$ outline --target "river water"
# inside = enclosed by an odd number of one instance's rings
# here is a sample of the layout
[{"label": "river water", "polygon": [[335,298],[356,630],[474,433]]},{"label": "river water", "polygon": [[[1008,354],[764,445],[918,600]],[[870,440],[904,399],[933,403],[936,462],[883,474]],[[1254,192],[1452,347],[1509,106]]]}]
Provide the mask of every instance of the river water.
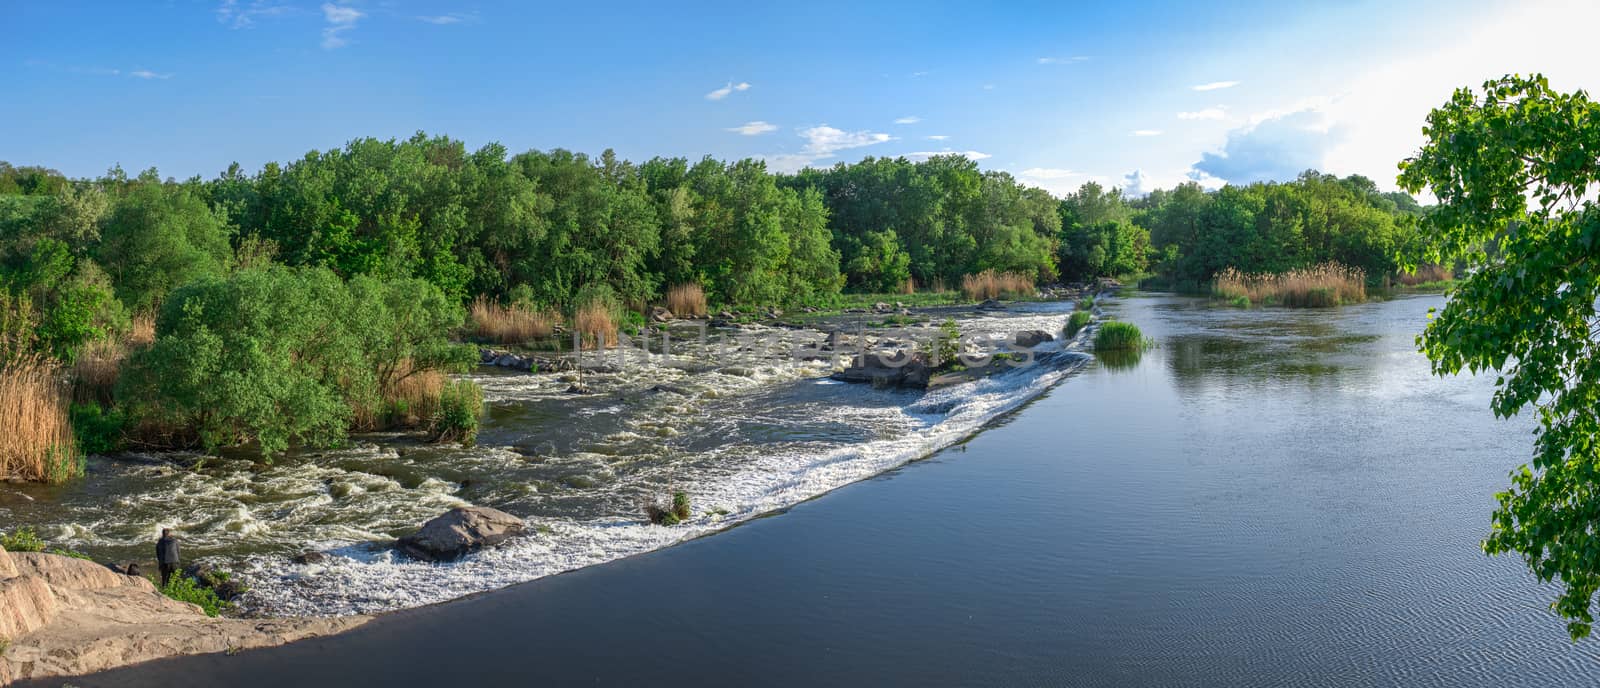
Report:
[{"label": "river water", "polygon": [[[1322,311],[1238,310],[1187,297],[1135,294],[1106,303],[1112,315],[1138,323],[1159,345],[1141,357],[1012,381],[984,408],[981,432],[914,462],[712,537],[433,608],[389,616],[348,634],[234,657],[197,657],[91,677],[83,685],[158,686],[204,676],[226,685],[486,685],[667,683],[697,685],[1450,686],[1600,685],[1600,644],[1570,641],[1547,605],[1555,591],[1536,582],[1515,558],[1487,558],[1479,548],[1497,492],[1531,451],[1531,419],[1494,420],[1487,406],[1493,378],[1433,378],[1412,340],[1439,297],[1416,297]],[[916,395],[830,387],[796,377],[727,396],[722,446],[802,447],[851,431],[854,446],[890,441],[896,460],[945,441],[928,437],[966,413],[975,388],[931,404]],[[765,495],[784,493],[780,481],[714,478],[704,494]],[[795,495],[852,478],[870,468],[811,481],[820,464],[789,458]],[[865,461],[841,446],[835,466]],[[404,580],[392,565],[367,565]],[[561,533],[586,528],[575,518]]]}]

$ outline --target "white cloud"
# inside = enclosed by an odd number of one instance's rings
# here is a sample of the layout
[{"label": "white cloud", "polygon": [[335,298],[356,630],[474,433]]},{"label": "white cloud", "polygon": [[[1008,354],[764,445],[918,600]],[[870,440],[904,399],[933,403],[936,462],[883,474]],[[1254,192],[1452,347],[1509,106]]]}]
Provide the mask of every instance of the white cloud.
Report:
[{"label": "white cloud", "polygon": [[1177,112],[1177,117],[1182,120],[1220,120],[1226,118],[1227,114],[1224,107],[1220,105],[1195,111]]},{"label": "white cloud", "polygon": [[1062,168],[1049,168],[1035,167],[1022,170],[1015,174],[1016,178],[1023,183],[1030,186],[1042,188],[1056,196],[1063,196],[1074,191],[1085,182],[1099,179],[1080,171]]},{"label": "white cloud", "polygon": [[256,18],[278,16],[285,14],[292,10],[289,6],[278,4],[269,0],[254,0],[242,6],[237,0],[223,0],[216,10],[218,21],[234,29],[246,28],[253,25]]},{"label": "white cloud", "polygon": [[1150,177],[1138,168],[1123,177],[1121,187],[1125,196],[1142,197],[1146,195],[1152,190]]},{"label": "white cloud", "polygon": [[462,23],[468,21],[473,18],[472,15],[466,15],[454,13],[449,14],[426,16],[417,16],[416,19],[423,22],[438,25],[450,25]]},{"label": "white cloud", "polygon": [[1090,58],[1086,56],[1072,56],[1070,57],[1041,57],[1037,59],[1037,63],[1042,65],[1059,64],[1067,64],[1084,62],[1089,60]]},{"label": "white cloud", "polygon": [[849,132],[823,124],[817,126],[800,129],[799,134],[806,142],[800,153],[763,156],[771,168],[779,172],[794,172],[822,160],[833,157],[840,151],[874,145],[894,140],[888,133],[864,131]]},{"label": "white cloud", "polygon": [[982,85],[982,90],[993,90],[997,87],[991,83]]},{"label": "white cloud", "polygon": [[753,136],[771,132],[777,130],[779,126],[760,120],[748,122],[740,126],[728,128],[727,131],[738,133],[747,136]]},{"label": "white cloud", "polygon": [[929,140],[940,141],[948,140],[946,139],[951,138],[947,135],[931,135],[924,137]]},{"label": "white cloud", "polygon": [[1344,137],[1344,132],[1321,109],[1310,107],[1285,113],[1273,113],[1230,132],[1221,151],[1204,153],[1199,161],[1192,165],[1195,171],[1234,184],[1240,184],[1262,181],[1285,181],[1308,169],[1325,169],[1328,152]]},{"label": "white cloud", "polygon": [[364,13],[352,7],[338,5],[331,3],[323,3],[321,9],[328,26],[323,28],[321,47],[327,50],[337,49],[348,44],[348,40],[342,35],[355,27],[357,22],[364,17]]},{"label": "white cloud", "polygon": [[159,73],[144,69],[140,69],[129,72],[129,76],[142,79],[160,79],[164,80],[172,77],[172,73]]},{"label": "white cloud", "polygon": [[1158,136],[1163,133],[1161,130],[1145,129],[1131,131],[1129,135],[1136,137],[1149,137]]},{"label": "white cloud", "polygon": [[1230,88],[1238,85],[1242,82],[1236,81],[1219,81],[1196,85],[1191,87],[1193,91],[1199,91],[1203,92]]},{"label": "white cloud", "polygon": [[991,158],[992,155],[973,150],[963,151],[957,151],[947,148],[940,151],[925,151],[908,153],[904,156],[913,160],[925,160],[934,156],[947,155],[960,155],[974,161],[978,161]]},{"label": "white cloud", "polygon": [[915,124],[921,121],[920,117],[914,116],[906,116],[898,118],[893,122],[896,124],[903,124],[901,125]]},{"label": "white cloud", "polygon": [[917,72],[912,72],[909,76],[913,78],[917,78],[925,76],[932,72],[926,71],[915,71]]},{"label": "white cloud", "polygon": [[745,91],[752,87],[748,82],[735,83],[731,81],[726,86],[713,90],[705,95],[706,100],[719,101],[727,97],[735,91]]}]

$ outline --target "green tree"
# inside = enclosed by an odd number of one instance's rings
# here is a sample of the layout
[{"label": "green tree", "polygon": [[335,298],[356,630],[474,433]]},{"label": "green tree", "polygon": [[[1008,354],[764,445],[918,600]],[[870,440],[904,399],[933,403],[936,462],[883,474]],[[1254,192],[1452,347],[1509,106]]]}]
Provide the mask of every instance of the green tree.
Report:
[{"label": "green tree", "polygon": [[1492,409],[1503,418],[1532,407],[1540,424],[1532,460],[1511,473],[1511,487],[1499,495],[1485,552],[1519,554],[1539,580],[1559,582],[1562,591],[1552,606],[1565,619],[1574,640],[1589,635],[1593,621],[1591,606],[1600,582],[1600,534],[1595,525],[1600,506],[1600,326],[1595,304],[1600,297],[1600,210],[1589,191],[1600,179],[1600,107],[1582,92],[1566,94],[1552,90],[1543,76],[1509,76],[1485,83],[1481,95],[1464,88],[1428,116],[1423,147],[1401,164],[1400,185],[1412,193],[1428,189],[1440,204],[1421,218],[1419,239],[1407,249],[1405,261],[1449,264],[1460,257],[1472,268],[1418,339],[1438,375],[1495,370],[1498,375]]},{"label": "green tree", "polygon": [[118,298],[133,311],[153,311],[170,290],[196,279],[222,275],[232,252],[227,228],[202,200],[186,189],[160,183],[152,174],[138,182],[124,197],[117,200],[102,229],[102,240],[95,252],[96,261],[107,269]]}]

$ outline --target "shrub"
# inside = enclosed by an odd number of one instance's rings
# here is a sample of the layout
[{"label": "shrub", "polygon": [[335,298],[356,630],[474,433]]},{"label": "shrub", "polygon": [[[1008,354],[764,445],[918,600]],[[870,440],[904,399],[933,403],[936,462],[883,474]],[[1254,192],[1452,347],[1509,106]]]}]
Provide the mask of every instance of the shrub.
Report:
[{"label": "shrub", "polygon": [[550,336],[554,331],[559,316],[549,311],[535,308],[529,304],[517,303],[510,306],[503,306],[479,295],[472,303],[469,310],[474,335],[479,339],[504,344],[518,344]]},{"label": "shrub", "polygon": [[113,407],[104,407],[97,403],[92,402],[84,404],[72,404],[70,411],[71,425],[80,450],[85,454],[103,454],[119,450],[124,446],[124,429],[126,418],[121,409]]},{"label": "shrub", "polygon": [[1279,273],[1257,274],[1246,274],[1230,267],[1216,274],[1213,289],[1214,296],[1236,303],[1241,297],[1252,303],[1275,303],[1290,307],[1331,307],[1347,302],[1357,302],[1366,300],[1365,274],[1361,269],[1330,262],[1306,268]]},{"label": "shrub", "polygon": [[688,520],[691,515],[691,507],[688,495],[682,491],[677,491],[673,493],[672,502],[672,513],[681,521]]},{"label": "shrub", "polygon": [[470,447],[475,441],[482,410],[482,390],[476,383],[466,380],[444,383],[438,399],[438,412],[434,415],[429,429],[432,441],[444,441],[459,442]]},{"label": "shrub", "polygon": [[1066,336],[1070,337],[1074,336],[1090,323],[1094,317],[1089,312],[1080,310],[1074,312],[1070,315],[1064,330]]},{"label": "shrub", "polygon": [[1401,272],[1396,279],[1403,285],[1413,287],[1426,284],[1432,284],[1451,281],[1454,277],[1451,270],[1440,265],[1434,264],[1421,264],[1414,271],[1409,273]]},{"label": "shrub", "polygon": [[969,300],[981,300],[1001,298],[1025,298],[1036,294],[1034,279],[1030,276],[1020,273],[997,273],[992,270],[986,270],[980,273],[963,276],[962,291]]},{"label": "shrub", "polygon": [[360,275],[346,283],[326,268],[274,268],[237,272],[225,278],[201,280],[178,289],[167,299],[157,320],[158,337],[153,345],[130,356],[116,393],[136,434],[150,427],[184,429],[180,434],[157,438],[164,444],[198,444],[207,448],[257,443],[266,458],[294,444],[329,446],[342,444],[348,431],[373,418],[407,377],[420,371],[458,369],[476,358],[471,349],[450,344],[446,336],[465,319],[461,309],[429,283],[415,279],[384,281]]},{"label": "shrub", "polygon": [[1132,350],[1145,348],[1150,344],[1137,326],[1131,323],[1116,321],[1109,321],[1100,325],[1095,334],[1094,345],[1097,351]]},{"label": "shrub", "polygon": [[33,529],[28,527],[19,527],[6,534],[0,534],[0,547],[8,551],[17,552],[40,552],[44,550],[45,544],[37,535]]},{"label": "shrub", "polygon": [[697,284],[689,283],[675,286],[668,290],[666,297],[666,307],[675,315],[679,317],[704,316],[708,312],[707,304],[703,289]]},{"label": "shrub", "polygon": [[54,364],[33,353],[0,370],[0,479],[13,477],[33,481],[62,482],[82,474],[84,466],[78,451],[70,422],[69,393]]},{"label": "shrub", "polygon": [[174,600],[198,605],[208,617],[217,617],[223,612],[234,608],[234,604],[221,598],[214,590],[201,586],[195,579],[185,574],[179,574],[171,577],[166,586],[160,586],[159,581],[153,578],[152,582],[156,584],[162,594]]}]

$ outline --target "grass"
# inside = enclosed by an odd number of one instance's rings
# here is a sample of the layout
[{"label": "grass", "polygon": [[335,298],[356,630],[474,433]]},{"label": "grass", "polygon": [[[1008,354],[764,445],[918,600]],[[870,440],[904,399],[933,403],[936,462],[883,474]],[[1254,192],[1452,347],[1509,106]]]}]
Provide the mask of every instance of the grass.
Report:
[{"label": "grass", "polygon": [[1096,351],[1119,351],[1142,350],[1150,346],[1151,341],[1143,336],[1139,328],[1135,324],[1119,321],[1109,321],[1100,325],[1095,333],[1094,346]]},{"label": "grass", "polygon": [[120,374],[120,370],[128,352],[128,347],[123,341],[114,339],[100,339],[89,343],[80,351],[70,370],[73,387],[74,401],[78,403],[94,403],[108,407],[113,401],[113,393]]},{"label": "grass", "polygon": [[676,490],[672,495],[670,505],[663,505],[655,501],[645,502],[644,509],[648,520],[651,524],[669,526],[678,524],[689,519],[692,514],[690,501],[686,492]]},{"label": "grass", "polygon": [[692,317],[705,316],[708,311],[706,298],[703,289],[697,284],[689,283],[675,286],[668,290],[665,298],[667,307],[676,317]]},{"label": "grass", "polygon": [[1085,310],[1080,310],[1072,313],[1064,329],[1066,336],[1070,337],[1074,336],[1091,322],[1093,317],[1092,314]]},{"label": "grass", "polygon": [[574,315],[573,322],[574,331],[581,339],[581,347],[586,348],[608,348],[616,345],[618,329],[615,319],[610,309],[598,302],[592,302],[579,308]]},{"label": "grass", "polygon": [[1092,311],[1096,303],[1093,296],[1086,296],[1077,302],[1075,308],[1080,311]]},{"label": "grass", "polygon": [[962,282],[962,292],[968,300],[977,301],[1002,298],[1028,298],[1036,294],[1034,279],[1030,276],[1020,273],[998,273],[992,270],[986,270],[980,273],[964,276]]},{"label": "grass", "polygon": [[19,527],[6,534],[0,534],[0,548],[13,552],[42,552],[45,548],[45,542],[39,538],[34,530],[28,527]]},{"label": "grass", "polygon": [[161,586],[158,579],[149,577],[162,594],[174,600],[198,605],[208,617],[218,617],[224,612],[234,608],[233,603],[224,600],[213,590],[202,586],[188,575],[180,573],[171,577],[166,586]]},{"label": "grass", "polygon": [[474,335],[479,339],[507,345],[520,344],[550,336],[560,320],[559,316],[550,311],[538,309],[525,304],[503,306],[483,296],[479,296],[472,303],[469,310]]},{"label": "grass", "polygon": [[1278,305],[1289,307],[1329,307],[1366,300],[1365,273],[1361,269],[1330,262],[1306,268],[1279,273],[1247,274],[1232,268],[1226,269],[1216,275],[1213,290],[1214,295],[1235,304]]},{"label": "grass", "polygon": [[0,370],[0,479],[19,478],[23,480],[59,483],[83,474],[84,466],[70,422],[70,391],[53,363],[35,354],[21,358]]}]

